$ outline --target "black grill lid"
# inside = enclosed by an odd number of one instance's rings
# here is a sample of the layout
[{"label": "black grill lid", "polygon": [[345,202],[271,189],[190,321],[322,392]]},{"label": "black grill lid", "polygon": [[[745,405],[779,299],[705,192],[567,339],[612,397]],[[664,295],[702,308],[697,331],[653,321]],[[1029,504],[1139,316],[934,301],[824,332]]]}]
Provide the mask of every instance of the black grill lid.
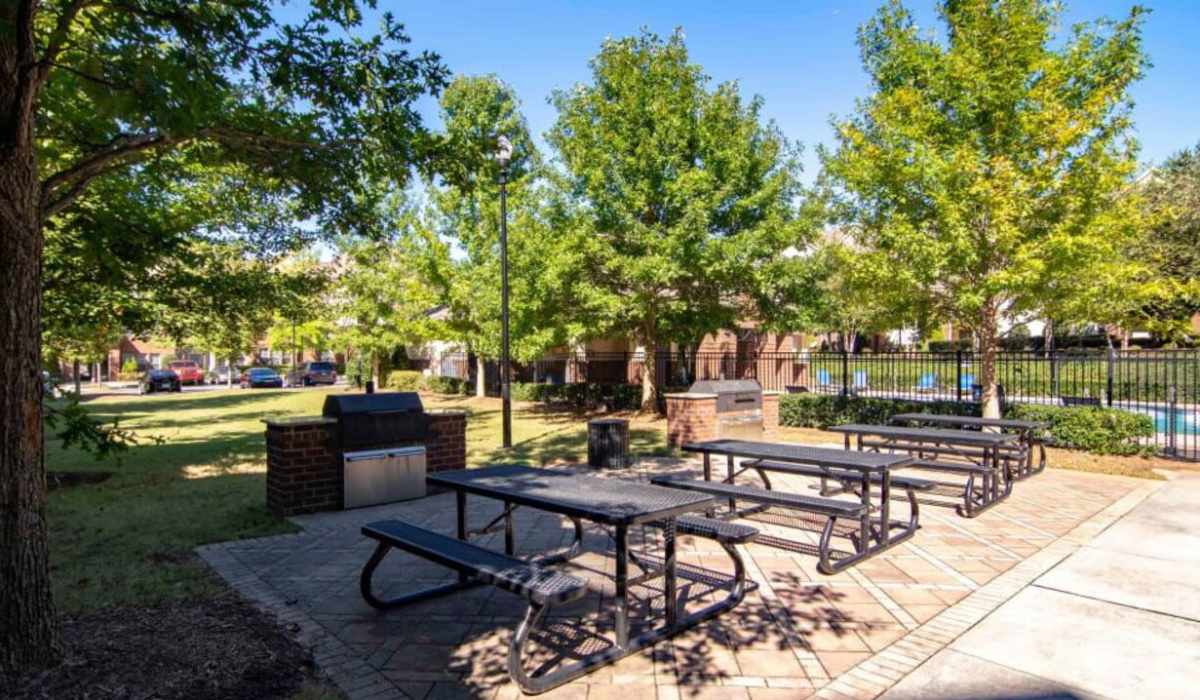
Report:
[{"label": "black grill lid", "polygon": [[322,413],[324,417],[335,418],[374,413],[423,412],[423,405],[417,392],[390,392],[388,393],[328,395],[325,400]]},{"label": "black grill lid", "polygon": [[701,380],[696,382],[689,388],[689,392],[696,393],[707,393],[718,394],[762,392],[761,387],[757,381],[752,379],[744,379],[740,380]]}]

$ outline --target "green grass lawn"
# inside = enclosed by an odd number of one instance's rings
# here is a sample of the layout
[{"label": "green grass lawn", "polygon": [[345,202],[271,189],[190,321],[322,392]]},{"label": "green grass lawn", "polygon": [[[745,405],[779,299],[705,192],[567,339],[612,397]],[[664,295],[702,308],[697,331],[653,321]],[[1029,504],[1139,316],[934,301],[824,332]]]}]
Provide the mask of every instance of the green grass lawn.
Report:
[{"label": "green grass lawn", "polygon": [[[52,472],[112,472],[112,477],[100,483],[67,486],[51,491],[49,510],[52,569],[56,598],[64,613],[81,613],[111,605],[148,604],[164,600],[214,595],[222,589],[191,550],[201,544],[294,531],[292,524],[271,516],[265,509],[265,453],[263,417],[318,414],[328,390],[303,390],[222,391],[142,397],[104,397],[84,404],[96,417],[106,420],[119,417],[122,425],[143,434],[163,437],[162,445],[147,440],[124,455],[120,464],[100,463],[78,450],[63,450],[48,436],[47,468]],[[586,417],[518,403],[514,413],[514,448],[509,454],[500,449],[500,405],[497,399],[425,396],[428,407],[461,408],[468,411],[468,465],[499,461],[539,464],[586,460]],[[635,453],[666,454],[665,421],[634,418],[631,432]]]}]

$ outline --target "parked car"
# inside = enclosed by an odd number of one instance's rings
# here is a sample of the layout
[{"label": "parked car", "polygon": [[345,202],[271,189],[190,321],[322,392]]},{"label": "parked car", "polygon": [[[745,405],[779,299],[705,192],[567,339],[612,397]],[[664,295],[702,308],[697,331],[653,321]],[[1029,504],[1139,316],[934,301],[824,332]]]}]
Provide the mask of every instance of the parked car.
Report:
[{"label": "parked car", "polygon": [[283,388],[283,378],[274,369],[263,367],[254,367],[249,369],[241,375],[240,382],[240,388]]},{"label": "parked car", "polygon": [[160,392],[182,392],[182,383],[178,374],[170,369],[152,369],[144,373],[139,383],[139,393],[144,394]]},{"label": "parked car", "polygon": [[174,361],[169,364],[170,369],[177,373],[182,384],[195,385],[203,385],[205,379],[203,371],[195,361]]},{"label": "parked car", "polygon": [[333,362],[303,362],[288,374],[288,386],[311,386],[317,384],[335,384],[338,376]]}]

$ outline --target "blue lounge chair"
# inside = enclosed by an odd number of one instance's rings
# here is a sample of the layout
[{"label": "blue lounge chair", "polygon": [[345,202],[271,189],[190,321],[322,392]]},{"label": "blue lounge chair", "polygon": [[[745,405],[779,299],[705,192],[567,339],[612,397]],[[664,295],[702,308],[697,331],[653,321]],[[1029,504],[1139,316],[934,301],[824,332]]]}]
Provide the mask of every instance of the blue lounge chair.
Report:
[{"label": "blue lounge chair", "polygon": [[853,374],[853,389],[866,389],[869,387],[868,374],[866,370],[855,370]]},{"label": "blue lounge chair", "polygon": [[933,392],[937,390],[937,373],[927,373],[920,376],[916,385],[916,391],[921,392]]}]

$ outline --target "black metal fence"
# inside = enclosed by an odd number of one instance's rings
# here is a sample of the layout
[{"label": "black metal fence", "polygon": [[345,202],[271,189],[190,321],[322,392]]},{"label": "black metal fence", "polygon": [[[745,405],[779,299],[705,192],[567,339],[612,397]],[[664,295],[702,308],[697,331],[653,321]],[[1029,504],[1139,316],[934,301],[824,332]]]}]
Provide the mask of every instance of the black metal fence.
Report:
[{"label": "black metal fence", "polygon": [[[1071,402],[1101,405],[1149,415],[1155,421],[1156,444],[1164,454],[1200,460],[1200,350],[1133,350],[1073,349],[1053,351],[1000,351],[997,357],[997,379],[1008,402],[1055,404]],[[708,379],[754,378],[767,390],[839,393],[850,392],[866,397],[969,402],[978,400],[981,373],[978,354],[969,351],[931,352],[846,353],[821,351],[777,353],[656,353],[656,384],[664,390],[681,390],[697,380]],[[513,381],[543,383],[639,384],[646,358],[640,353],[592,353],[549,357],[533,362],[513,364]],[[442,359],[441,367],[453,367],[456,375],[474,381],[475,362],[463,356]],[[499,396],[498,364],[485,362],[485,384],[488,395]]]}]

